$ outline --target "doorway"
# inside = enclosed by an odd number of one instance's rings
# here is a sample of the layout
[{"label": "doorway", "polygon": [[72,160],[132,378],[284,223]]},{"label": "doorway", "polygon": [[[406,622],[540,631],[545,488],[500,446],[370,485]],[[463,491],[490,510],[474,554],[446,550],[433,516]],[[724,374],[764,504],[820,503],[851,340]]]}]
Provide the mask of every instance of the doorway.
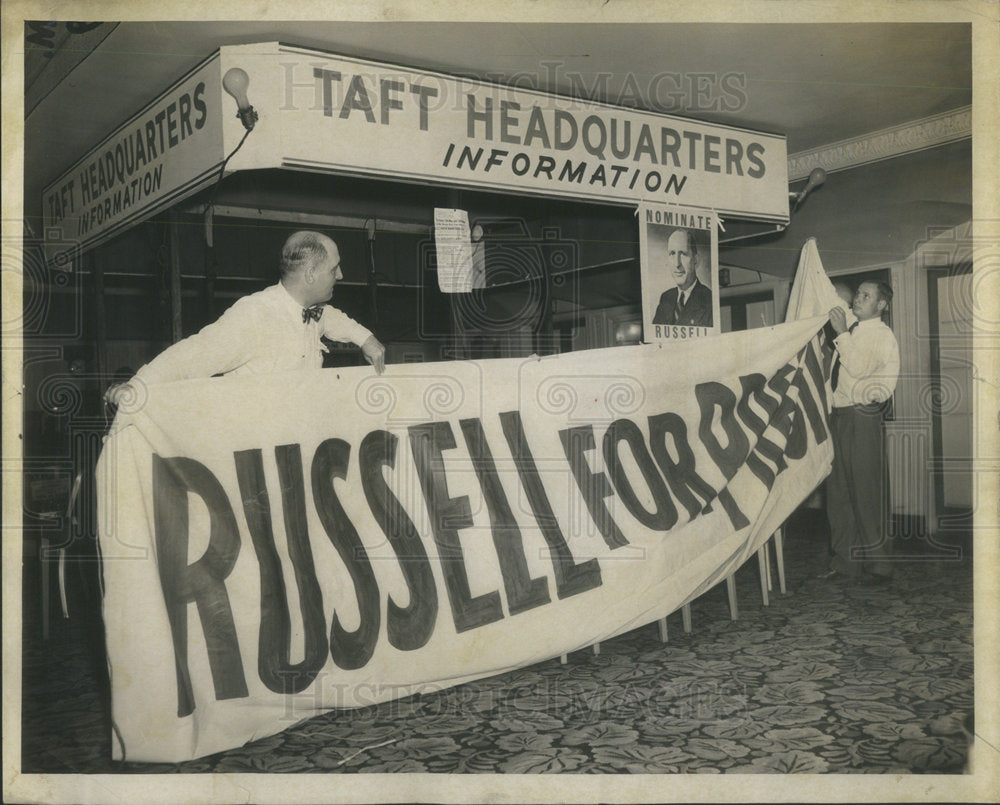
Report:
[{"label": "doorway", "polygon": [[773,288],[768,290],[724,297],[720,301],[721,332],[725,333],[762,327],[771,326],[777,323]]},{"label": "doorway", "polygon": [[956,266],[933,268],[927,270],[930,335],[930,392],[928,396],[932,425],[934,491],[939,531],[967,531],[972,525],[972,391],[973,371],[972,348],[972,278],[971,263],[964,263]]}]

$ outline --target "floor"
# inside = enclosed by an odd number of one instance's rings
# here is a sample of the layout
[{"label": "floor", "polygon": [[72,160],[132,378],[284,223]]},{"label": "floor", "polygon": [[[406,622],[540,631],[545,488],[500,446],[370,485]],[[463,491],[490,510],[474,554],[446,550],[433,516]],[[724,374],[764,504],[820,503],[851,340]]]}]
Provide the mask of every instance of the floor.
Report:
[{"label": "floor", "polygon": [[181,764],[116,763],[110,759],[111,730],[99,624],[78,615],[94,606],[77,592],[70,620],[62,620],[57,601],[49,640],[25,639],[23,656],[22,769],[26,772],[232,772],[749,773],[831,772],[842,773],[961,773],[967,762],[966,732],[973,712],[972,565],[969,540],[950,541],[961,551],[955,558],[918,537],[898,541],[902,560],[890,586],[874,587],[815,578],[825,565],[826,531],[821,513],[803,509],[788,522],[785,543],[788,594],[772,593],[770,607],[762,607],[756,561],[737,572],[739,619],[730,620],[724,584],[692,603],[693,631],[683,634],[679,612],[669,618],[669,642],[663,644],[654,623],[602,644],[598,656],[589,649],[573,653],[563,665],[556,659],[438,693],[315,717],[268,738],[225,752]]}]

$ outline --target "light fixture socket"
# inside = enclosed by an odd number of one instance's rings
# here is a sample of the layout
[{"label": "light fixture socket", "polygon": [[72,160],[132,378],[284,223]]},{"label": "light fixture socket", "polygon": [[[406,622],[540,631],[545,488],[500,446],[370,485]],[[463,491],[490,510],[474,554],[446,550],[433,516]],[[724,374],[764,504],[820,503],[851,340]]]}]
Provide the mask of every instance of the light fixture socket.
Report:
[{"label": "light fixture socket", "polygon": [[246,130],[248,131],[252,130],[259,117],[252,105],[238,111],[237,116]]}]

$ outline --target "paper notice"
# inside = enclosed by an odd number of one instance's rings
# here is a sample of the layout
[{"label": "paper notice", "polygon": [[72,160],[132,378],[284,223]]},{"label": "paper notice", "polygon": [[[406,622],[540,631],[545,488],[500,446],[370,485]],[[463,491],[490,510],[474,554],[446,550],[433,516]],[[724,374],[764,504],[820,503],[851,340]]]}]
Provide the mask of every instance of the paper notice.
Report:
[{"label": "paper notice", "polygon": [[434,216],[438,282],[440,290],[444,293],[467,293],[476,288],[485,288],[485,268],[482,242],[472,243],[470,233],[470,228],[467,211],[458,209],[436,208]]}]

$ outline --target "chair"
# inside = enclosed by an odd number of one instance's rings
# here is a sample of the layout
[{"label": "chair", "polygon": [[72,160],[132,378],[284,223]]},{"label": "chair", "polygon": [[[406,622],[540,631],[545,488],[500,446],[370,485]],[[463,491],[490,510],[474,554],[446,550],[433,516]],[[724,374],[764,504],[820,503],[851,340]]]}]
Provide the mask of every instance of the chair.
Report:
[{"label": "chair", "polygon": [[[768,546],[771,540],[767,540],[757,553],[759,565],[762,600],[764,606],[769,606],[769,593],[772,589],[771,564]],[[783,526],[779,526],[772,536],[774,544],[779,583],[780,594],[786,594],[786,587],[783,554]],[[738,607],[735,583],[735,572],[725,579],[731,620],[738,620]],[[690,605],[686,604],[681,607],[683,632],[688,633],[692,632],[692,623]],[[661,642],[668,643],[667,617],[657,621]],[[592,644],[592,651],[595,656],[600,655],[600,642]],[[560,664],[566,664],[569,656],[563,653],[560,657]]]},{"label": "chair", "polygon": [[[682,620],[682,626],[684,633],[690,633],[692,630],[692,623],[690,605],[685,603],[681,608]],[[658,621],[659,634],[662,643],[668,642],[667,618],[663,618]]]},{"label": "chair", "polygon": [[[43,536],[41,540],[41,556],[42,616],[42,638],[47,640],[49,635],[50,546],[50,540]],[[57,550],[57,575],[63,619],[69,618],[66,588],[66,548],[67,540],[64,539]],[[77,472],[74,477],[66,509],[63,515],[67,531],[71,534],[78,524],[75,510],[82,483],[82,472]],[[61,512],[45,512],[42,517],[53,519],[59,516]]]},{"label": "chair", "polygon": [[[757,551],[760,570],[762,601],[764,606],[769,606],[769,592],[772,588],[770,557],[768,549],[769,540]],[[783,554],[783,526],[779,526],[772,536],[774,543],[779,582],[779,589],[782,594],[786,594],[786,587]],[[738,607],[735,583],[735,573],[726,578],[727,596],[732,620],[738,620]],[[683,622],[684,633],[690,633],[692,628],[690,606],[685,604],[681,609]],[[658,622],[661,642],[667,642],[667,621],[665,617]],[[596,655],[600,650],[595,650]]]},{"label": "chair", "polygon": [[[760,570],[762,599],[764,606],[769,606],[768,592],[772,590],[772,580],[770,554],[768,545],[770,541],[766,541],[758,551],[758,559]],[[779,589],[782,595],[786,593],[786,587],[783,554],[783,526],[779,526],[773,534],[774,549],[779,581]]]}]

